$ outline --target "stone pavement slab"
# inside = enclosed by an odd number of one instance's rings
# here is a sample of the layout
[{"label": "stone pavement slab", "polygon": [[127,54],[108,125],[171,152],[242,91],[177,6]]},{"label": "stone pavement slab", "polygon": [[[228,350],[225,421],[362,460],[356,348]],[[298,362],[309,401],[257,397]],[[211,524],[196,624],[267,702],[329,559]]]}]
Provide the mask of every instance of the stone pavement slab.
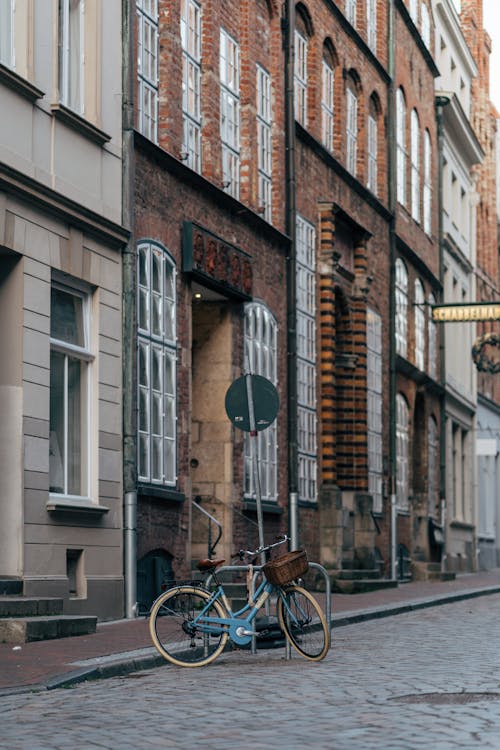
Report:
[{"label": "stone pavement slab", "polygon": [[[124,674],[166,664],[152,646],[146,618],[98,624],[96,634],[30,643],[15,648],[10,644],[0,644],[0,695],[14,691],[20,692],[50,689],[90,679]],[[460,575],[453,581],[411,582],[392,588],[359,594],[333,594],[332,626],[336,627],[457,601],[500,593],[500,569],[480,573]],[[318,594],[319,601],[324,607],[325,595]]]}]

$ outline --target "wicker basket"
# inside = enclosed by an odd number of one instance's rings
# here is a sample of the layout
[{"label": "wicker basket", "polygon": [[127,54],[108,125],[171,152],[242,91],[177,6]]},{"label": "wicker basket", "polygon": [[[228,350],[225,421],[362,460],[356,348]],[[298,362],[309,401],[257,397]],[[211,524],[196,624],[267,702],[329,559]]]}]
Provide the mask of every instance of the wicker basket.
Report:
[{"label": "wicker basket", "polygon": [[284,554],[265,564],[262,568],[262,570],[268,581],[274,585],[281,586],[291,582],[306,573],[308,569],[308,564],[307,555],[305,550],[296,550]]}]

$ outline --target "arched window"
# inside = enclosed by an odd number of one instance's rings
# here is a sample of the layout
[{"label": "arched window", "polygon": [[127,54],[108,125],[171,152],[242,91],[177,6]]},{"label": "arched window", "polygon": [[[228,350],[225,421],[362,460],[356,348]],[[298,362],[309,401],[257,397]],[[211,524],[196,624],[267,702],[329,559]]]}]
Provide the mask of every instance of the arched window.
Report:
[{"label": "arched window", "polygon": [[151,242],[141,242],[138,246],[138,467],[139,481],[168,486],[176,486],[177,409],[176,404],[176,295],[175,288],[176,270],[173,260],[163,247]]},{"label": "arched window", "polygon": [[424,370],[425,350],[425,313],[424,308],[425,298],[423,286],[421,280],[416,278],[414,288],[414,315],[415,355],[415,364],[420,370]]},{"label": "arched window", "polygon": [[407,325],[408,303],[408,276],[406,268],[402,260],[398,258],[396,262],[395,298],[396,316],[395,326],[396,334],[396,352],[402,356],[406,357],[407,353]]},{"label": "arched window", "polygon": [[[244,369],[254,374],[261,375],[277,386],[277,325],[275,319],[266,306],[260,303],[253,302],[245,305],[245,356]],[[277,424],[276,420],[267,429],[258,432],[258,447],[260,486],[262,499],[266,501],[276,501],[278,493],[277,472]],[[244,447],[245,462],[244,467],[244,479],[245,497],[256,498],[255,477],[252,462],[251,437],[245,432]]]},{"label": "arched window", "polygon": [[375,94],[370,99],[369,109],[367,123],[367,186],[376,196],[378,192],[377,186],[378,180],[378,127],[379,113],[380,109],[378,99]]},{"label": "arched window", "polygon": [[431,168],[431,141],[429,133],[427,129],[424,134],[424,144],[423,165],[424,173],[423,178],[424,182],[423,187],[423,224],[424,230],[430,237],[431,233],[431,211],[432,191]]},{"label": "arched window", "polygon": [[409,411],[407,402],[403,395],[399,393],[396,396],[396,500],[398,509],[404,511],[408,509],[409,503]]},{"label": "arched window", "polygon": [[355,82],[350,75],[347,80],[346,93],[346,167],[351,174],[356,175],[357,171],[357,149],[358,127],[357,119],[358,117],[358,97]]},{"label": "arched window", "polygon": [[406,104],[403,90],[399,88],[396,94],[396,129],[397,151],[397,199],[402,205],[406,206],[407,202],[406,172],[406,162],[407,158],[406,145]]},{"label": "arched window", "polygon": [[322,119],[321,124],[322,144],[331,152],[333,152],[334,120],[334,79],[335,59],[333,51],[329,45],[325,44],[323,49],[322,68],[322,88],[321,107]]},{"label": "arched window", "polygon": [[436,378],[437,372],[437,327],[432,316],[432,308],[436,303],[434,295],[430,292],[428,299],[428,372],[431,377]]},{"label": "arched window", "polygon": [[413,109],[411,115],[411,213],[416,222],[420,222],[420,136],[419,121],[417,111]]}]

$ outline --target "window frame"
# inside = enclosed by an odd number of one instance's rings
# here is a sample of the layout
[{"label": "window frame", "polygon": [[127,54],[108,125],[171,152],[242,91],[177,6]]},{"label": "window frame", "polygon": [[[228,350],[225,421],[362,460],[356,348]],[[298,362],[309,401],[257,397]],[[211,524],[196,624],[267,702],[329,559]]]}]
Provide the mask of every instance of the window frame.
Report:
[{"label": "window frame", "polygon": [[[72,52],[72,21],[75,17],[75,13],[71,9],[71,0],[58,0],[58,75],[59,97],[61,104],[80,115],[84,115],[85,105],[85,0],[78,0],[77,12],[78,18],[78,51]],[[73,59],[76,54],[77,60]]]},{"label": "window frame", "polygon": [[[158,66],[159,48],[158,37],[159,31],[158,0],[136,0],[137,26],[137,44],[138,48],[137,61],[137,75],[138,91],[137,128],[145,137],[158,144]],[[149,46],[145,46],[145,29],[149,29],[151,36]]]},{"label": "window frame", "polygon": [[401,393],[396,393],[396,502],[397,510],[401,512],[407,512],[409,508],[409,409],[408,404],[405,398]]},{"label": "window frame", "polygon": [[396,317],[395,326],[396,352],[406,358],[408,349],[408,272],[404,263],[401,258],[397,258],[395,265],[396,269],[395,274],[395,313]]},{"label": "window frame", "polygon": [[182,61],[182,92],[183,126],[182,157],[186,164],[196,172],[201,173],[202,165],[201,136],[202,117],[201,106],[201,5],[195,0],[182,0],[180,25],[181,31]]},{"label": "window frame", "polygon": [[439,490],[438,471],[438,462],[436,458],[438,454],[439,446],[439,439],[437,422],[433,415],[429,415],[428,420],[427,440],[428,444],[428,512],[429,516],[436,517],[436,509]]},{"label": "window frame", "polygon": [[346,17],[350,24],[354,27],[356,27],[357,15],[357,4],[356,0],[346,0],[345,5],[345,11]]},{"label": "window frame", "polygon": [[367,329],[366,333],[367,351],[367,430],[368,452],[368,488],[373,500],[373,513],[383,513],[383,439],[383,395],[382,372],[382,317],[374,310],[367,307]]},{"label": "window frame", "polygon": [[405,207],[407,206],[407,187],[406,183],[407,167],[406,132],[406,101],[402,88],[398,88],[396,95],[396,141],[397,145],[396,164],[396,189],[398,202]]},{"label": "window frame", "polygon": [[224,191],[239,200],[240,182],[240,49],[239,44],[225,29],[221,28],[219,37],[220,41],[219,56],[220,110],[220,126],[222,169],[222,184]]},{"label": "window frame", "polygon": [[369,112],[367,120],[367,186],[375,196],[378,194],[378,118],[373,114]]},{"label": "window frame", "polygon": [[271,85],[271,75],[258,63],[256,67],[257,83],[257,111],[256,115],[257,123],[258,167],[258,194],[259,208],[263,209],[263,217],[270,222],[272,217],[272,108]]},{"label": "window frame", "polygon": [[358,125],[357,121],[358,115],[358,97],[353,84],[347,86],[346,91],[346,169],[355,177],[357,173],[357,153]]},{"label": "window frame", "polygon": [[415,336],[414,349],[415,363],[418,368],[423,371],[425,367],[425,303],[425,294],[423,285],[420,279],[416,278],[414,284],[414,338]]},{"label": "window frame", "polygon": [[377,51],[377,0],[367,0],[366,4],[367,18],[367,39],[368,45],[375,55]]},{"label": "window frame", "polygon": [[15,47],[14,43],[15,33],[15,23],[14,0],[10,0],[7,6],[0,6],[0,11],[5,9],[6,13],[5,19],[0,13],[0,63],[11,69],[15,69]]},{"label": "window frame", "polygon": [[306,129],[308,122],[307,112],[308,82],[308,39],[297,29],[295,29],[294,36],[294,48],[295,52],[294,61],[294,88],[295,110],[295,119]]},{"label": "window frame", "polygon": [[431,291],[428,296],[428,321],[427,326],[428,348],[428,374],[436,380],[437,374],[437,325],[432,316],[432,308],[437,303],[434,295]]},{"label": "window frame", "polygon": [[328,151],[333,152],[334,138],[334,102],[335,80],[335,71],[333,66],[323,56],[322,61],[322,87],[321,110],[322,115],[321,126],[322,143]]},{"label": "window frame", "polygon": [[412,217],[416,222],[420,223],[421,216],[420,207],[420,125],[417,110],[412,108],[411,117],[411,135],[410,144],[411,166],[411,213]]},{"label": "window frame", "polygon": [[423,169],[424,173],[423,182],[423,229],[429,237],[432,229],[432,215],[431,211],[432,203],[432,180],[431,173],[432,157],[431,138],[427,128],[424,132],[424,148]]}]

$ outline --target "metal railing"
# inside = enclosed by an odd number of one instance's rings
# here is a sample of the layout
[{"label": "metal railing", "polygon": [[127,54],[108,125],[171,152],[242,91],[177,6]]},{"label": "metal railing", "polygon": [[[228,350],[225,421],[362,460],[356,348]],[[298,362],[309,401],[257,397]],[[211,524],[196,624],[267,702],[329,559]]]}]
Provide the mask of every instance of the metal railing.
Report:
[{"label": "metal railing", "polygon": [[[207,556],[210,558],[215,554],[215,549],[222,536],[222,525],[216,518],[200,505],[201,500],[201,496],[197,495],[192,501],[192,503],[208,520]],[[218,528],[217,536],[214,542],[212,544],[212,523]]]}]

